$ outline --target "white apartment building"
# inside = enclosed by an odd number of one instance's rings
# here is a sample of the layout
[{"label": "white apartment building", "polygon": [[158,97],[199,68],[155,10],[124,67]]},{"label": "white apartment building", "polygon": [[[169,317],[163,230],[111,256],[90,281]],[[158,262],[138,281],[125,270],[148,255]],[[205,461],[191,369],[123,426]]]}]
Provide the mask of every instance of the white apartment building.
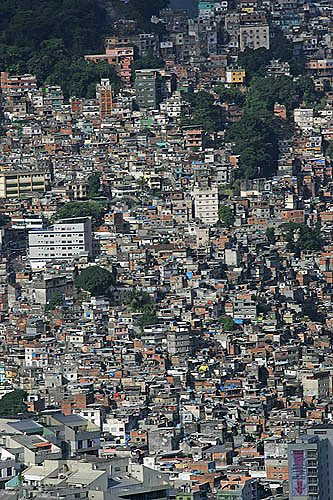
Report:
[{"label": "white apartment building", "polygon": [[248,47],[252,49],[265,48],[269,51],[270,45],[270,33],[268,24],[260,24],[248,23],[240,26],[240,50],[243,51]]},{"label": "white apartment building", "polygon": [[213,187],[209,187],[205,189],[194,188],[192,195],[194,200],[194,204],[195,218],[200,220],[204,224],[212,225],[216,223],[218,219],[218,190],[217,185]]},{"label": "white apartment building", "polygon": [[36,345],[31,345],[25,346],[25,365],[28,367],[36,367],[43,368],[48,366],[48,355],[46,346]]},{"label": "white apartment building", "polygon": [[29,254],[31,266],[42,267],[42,264],[51,261],[69,261],[76,258],[84,257],[89,258],[93,255],[91,221],[91,217],[80,217],[78,218],[65,219],[58,221],[50,230],[41,230],[29,231]]},{"label": "white apartment building", "polygon": [[313,109],[311,108],[299,108],[294,110],[294,120],[297,125],[302,129],[304,130],[308,129],[308,130],[312,129],[313,125],[314,118],[313,115]]}]

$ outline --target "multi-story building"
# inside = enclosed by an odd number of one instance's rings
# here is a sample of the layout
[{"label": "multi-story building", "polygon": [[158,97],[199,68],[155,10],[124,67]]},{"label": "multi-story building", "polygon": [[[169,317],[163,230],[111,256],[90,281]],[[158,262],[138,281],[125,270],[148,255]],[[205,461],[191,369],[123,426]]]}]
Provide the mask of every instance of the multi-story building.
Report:
[{"label": "multi-story building", "polygon": [[136,70],[136,76],[135,81],[136,99],[137,103],[140,108],[146,108],[157,109],[161,98],[161,81],[159,71],[155,69],[146,69],[144,70]]},{"label": "multi-story building", "polygon": [[297,125],[302,129],[306,130],[307,129],[312,129],[313,125],[314,118],[313,115],[313,109],[311,108],[298,108],[294,110],[294,120]]},{"label": "multi-story building", "polygon": [[61,110],[64,101],[64,97],[63,92],[60,86],[49,86],[45,88],[44,99],[44,107],[47,108],[54,110],[54,111]]},{"label": "multi-story building", "polygon": [[26,345],[25,350],[25,363],[27,367],[36,367],[43,368],[48,366],[48,354],[46,345],[34,344]]},{"label": "multi-story building", "polygon": [[310,76],[317,80],[328,81],[332,86],[333,80],[333,59],[316,59],[306,62],[306,70],[309,76]]},{"label": "multi-story building", "polygon": [[8,72],[1,72],[1,89],[5,91],[10,89],[13,90],[24,90],[37,89],[37,80],[36,76],[29,74],[19,75],[15,75],[9,76]]},{"label": "multi-story building", "polygon": [[59,413],[54,415],[46,416],[47,424],[56,427],[57,444],[62,448],[64,457],[77,457],[87,455],[97,455],[100,447],[100,428],[94,424],[83,418],[79,415],[64,415]]},{"label": "multi-story building", "polygon": [[193,337],[190,328],[185,324],[180,324],[171,328],[170,329],[167,335],[167,343],[168,353],[172,356],[187,356],[192,354],[194,345],[193,342]]},{"label": "multi-story building", "polygon": [[[328,452],[329,470],[332,471],[333,469],[333,424],[319,424],[310,429],[307,431],[322,440],[328,440]],[[333,498],[333,482],[329,476],[328,480],[329,490],[329,494],[328,498]]]},{"label": "multi-story building", "polygon": [[218,190],[217,186],[203,189],[197,187],[193,191],[194,206],[195,218],[198,219],[205,224],[215,224],[218,219]]},{"label": "multi-story building", "polygon": [[31,170],[27,171],[23,170],[9,170],[0,172],[0,198],[21,198],[30,197],[34,194],[46,192],[48,188],[50,178],[50,174],[40,171],[35,171]]},{"label": "multi-story building", "polygon": [[243,84],[245,79],[245,70],[241,68],[235,67],[228,67],[226,70],[226,82],[230,84]]},{"label": "multi-story building", "polygon": [[29,232],[29,248],[30,262],[33,263],[52,261],[56,260],[67,261],[77,258],[83,257],[88,258],[92,257],[93,252],[92,243],[91,219],[87,217],[64,219],[56,223],[50,230],[34,231]]},{"label": "multi-story building", "polygon": [[234,319],[247,320],[255,320],[257,315],[256,303],[249,294],[243,294],[233,298],[233,315]]},{"label": "multi-story building", "polygon": [[99,102],[100,114],[101,118],[112,115],[113,104],[112,95],[112,88],[109,79],[102,79],[100,84],[96,84],[96,97]]},{"label": "multi-story building", "polygon": [[328,455],[328,439],[321,439],[317,436],[313,435],[303,435],[296,439],[296,442],[288,445],[289,492],[289,500],[328,500],[332,497],[329,495],[330,487],[330,473]]},{"label": "multi-story building", "polygon": [[240,50],[244,51],[246,47],[253,49],[263,48],[270,49],[270,34],[269,25],[265,23],[250,23],[245,23],[240,25],[240,32],[239,30],[240,38]]},{"label": "multi-story building", "polygon": [[32,285],[30,291],[30,296],[35,303],[42,304],[47,304],[50,299],[56,294],[61,294],[70,293],[72,290],[72,281],[64,275],[58,275],[56,276],[46,276],[43,278],[32,281]]},{"label": "multi-story building", "polygon": [[205,133],[203,128],[199,127],[194,127],[188,126],[190,127],[183,127],[183,131],[185,139],[185,143],[184,145],[186,149],[193,149],[197,150],[202,151],[205,145]]},{"label": "multi-story building", "polygon": [[223,486],[217,490],[216,495],[216,500],[258,500],[259,496],[258,487],[258,479],[248,479],[242,484],[241,482],[231,481]]},{"label": "multi-story building", "polygon": [[134,58],[134,47],[122,46],[117,46],[115,47],[108,47],[105,54],[95,55],[86,55],[85,58],[86,60],[95,62],[104,61],[113,66],[124,83],[130,83],[131,73],[131,65]]}]

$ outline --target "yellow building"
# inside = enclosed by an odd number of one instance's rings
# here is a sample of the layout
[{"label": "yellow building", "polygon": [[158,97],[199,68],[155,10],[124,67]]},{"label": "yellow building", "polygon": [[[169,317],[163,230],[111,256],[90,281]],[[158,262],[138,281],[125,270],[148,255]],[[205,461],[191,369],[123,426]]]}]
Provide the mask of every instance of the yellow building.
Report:
[{"label": "yellow building", "polygon": [[245,79],[245,74],[246,76],[245,70],[241,68],[227,68],[226,73],[226,82],[232,84],[243,84]]},{"label": "yellow building", "polygon": [[49,174],[41,171],[37,171],[10,170],[0,171],[0,198],[19,198],[30,197],[36,193],[44,193],[47,189],[49,182]]}]

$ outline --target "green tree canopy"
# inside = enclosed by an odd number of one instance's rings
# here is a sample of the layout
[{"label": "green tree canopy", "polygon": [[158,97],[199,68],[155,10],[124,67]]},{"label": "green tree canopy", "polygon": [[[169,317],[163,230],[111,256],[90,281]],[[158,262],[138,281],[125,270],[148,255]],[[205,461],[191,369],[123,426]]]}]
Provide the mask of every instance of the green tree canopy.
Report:
[{"label": "green tree canopy", "polygon": [[114,281],[113,276],[108,270],[99,266],[91,266],[82,270],[79,275],[74,279],[75,286],[89,292],[95,296],[99,295],[103,295],[106,293],[113,282]]},{"label": "green tree canopy", "polygon": [[239,53],[238,60],[238,65],[245,69],[247,81],[250,81],[253,76],[257,74],[263,74],[272,57],[270,52],[264,48],[255,49],[251,49],[247,47],[244,51]]},{"label": "green tree canopy", "polygon": [[132,65],[132,69],[135,73],[135,70],[148,69],[153,69],[164,68],[164,61],[158,58],[153,55],[152,51],[148,51],[147,55],[138,58],[133,61]]},{"label": "green tree canopy", "polygon": [[66,97],[73,95],[80,97],[93,97],[95,92],[94,87],[101,77],[109,77],[115,89],[119,88],[119,80],[112,66],[104,62],[97,64],[85,61],[83,55],[90,53],[97,53],[103,50],[102,35],[106,16],[99,0],[2,0],[0,7],[0,65],[2,69],[12,73],[19,73],[30,72],[36,75],[40,84],[53,85],[57,84],[61,86]]},{"label": "green tree canopy", "polygon": [[87,197],[92,198],[100,195],[99,188],[100,190],[100,179],[99,175],[95,174],[91,174],[88,179],[87,193]]},{"label": "green tree canopy", "polygon": [[219,95],[221,102],[227,103],[230,104],[234,104],[238,106],[242,106],[245,102],[245,94],[242,92],[237,88],[232,88],[234,87],[229,88],[222,86],[216,86],[218,87],[214,87],[215,92]]},{"label": "green tree canopy", "polygon": [[102,222],[105,211],[104,207],[101,203],[93,201],[87,202],[69,202],[64,205],[57,211],[55,216],[55,220],[78,217],[92,217],[93,222],[96,226]]},{"label": "green tree canopy", "polygon": [[287,223],[280,226],[287,241],[287,248],[293,251],[312,250],[321,250],[323,246],[324,242],[322,238],[321,233],[320,226],[310,227],[305,224],[297,223]]},{"label": "green tree canopy", "polygon": [[285,37],[281,31],[277,31],[271,42],[269,51],[265,48],[251,49],[247,47],[243,52],[239,53],[238,59],[238,63],[246,72],[246,80],[249,82],[255,75],[259,76],[265,73],[267,67],[272,59],[277,59],[283,62],[289,62],[292,74],[296,76],[303,73],[304,67],[304,58],[298,55],[294,56],[294,50],[293,43]]},{"label": "green tree canopy", "polygon": [[158,323],[158,319],[156,315],[156,311],[155,307],[151,304],[146,304],[143,308],[141,312],[143,313],[138,319],[138,326],[139,324],[141,330],[143,330],[145,326],[153,325],[154,324]]},{"label": "green tree canopy", "polygon": [[329,141],[327,146],[326,149],[325,154],[331,159],[333,159],[333,141]]},{"label": "green tree canopy", "polygon": [[145,306],[152,304],[152,300],[150,296],[147,292],[143,291],[140,291],[134,288],[132,288],[126,292],[125,297],[125,303],[130,306],[131,310],[134,312],[143,311]]},{"label": "green tree canopy", "polygon": [[269,243],[274,244],[276,242],[275,231],[273,227],[269,227],[269,229],[268,227],[265,234]]},{"label": "green tree canopy", "polygon": [[288,112],[299,106],[303,101],[309,105],[313,105],[320,99],[321,94],[315,90],[314,84],[311,78],[305,77],[301,77],[295,82],[293,78],[286,76],[281,76],[277,77],[256,77],[251,80],[251,84],[247,92],[246,99],[246,104],[244,110],[246,114],[251,114],[262,115],[263,110],[273,112],[274,108],[274,103],[277,102],[286,106]]},{"label": "green tree canopy", "polygon": [[128,2],[119,2],[119,0],[111,0],[111,5],[112,7],[119,17],[123,17],[136,20],[136,21],[141,32],[149,32],[158,31],[161,29],[160,25],[154,25],[151,21],[151,17],[154,15],[158,15],[161,9],[166,8],[169,4],[169,0],[128,0]]},{"label": "green tree canopy", "polygon": [[64,296],[60,292],[56,292],[52,297],[46,306],[46,311],[50,311],[55,309],[58,305],[59,306],[63,305],[64,301]]},{"label": "green tree canopy", "polygon": [[233,211],[231,207],[225,205],[221,205],[218,210],[218,214],[220,221],[222,221],[226,227],[230,228],[232,226],[233,222]]},{"label": "green tree canopy", "polygon": [[52,38],[62,38],[66,48],[73,54],[83,54],[90,50],[94,51],[101,47],[101,39],[100,34],[105,22],[105,13],[97,0],[2,0],[0,7],[0,25],[1,39],[4,44],[21,47],[28,47],[32,50],[39,50],[43,41]]},{"label": "green tree canopy", "polygon": [[237,327],[233,320],[230,316],[220,316],[217,321],[217,322],[223,326],[224,331],[232,331],[236,329]]},{"label": "green tree canopy", "polygon": [[189,104],[189,112],[182,112],[181,119],[181,126],[202,126],[207,132],[211,132],[223,129],[221,112],[219,107],[214,105],[214,97],[207,92],[203,91],[197,92],[183,92],[182,96]]},{"label": "green tree canopy", "polygon": [[18,389],[6,394],[0,400],[0,417],[9,416],[18,416],[18,414],[27,412],[27,407],[25,403],[26,398],[27,394],[24,390]]},{"label": "green tree canopy", "polygon": [[258,176],[271,176],[276,170],[278,154],[278,136],[268,122],[253,115],[244,116],[238,123],[233,124],[226,134],[226,139],[235,143],[234,152],[240,155],[239,162],[239,174],[240,178],[254,178]]}]

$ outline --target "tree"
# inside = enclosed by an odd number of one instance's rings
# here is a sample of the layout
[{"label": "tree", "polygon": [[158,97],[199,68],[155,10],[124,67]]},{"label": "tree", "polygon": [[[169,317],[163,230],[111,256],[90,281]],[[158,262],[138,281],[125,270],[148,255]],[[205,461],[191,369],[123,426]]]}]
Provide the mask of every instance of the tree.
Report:
[{"label": "tree", "polygon": [[221,110],[220,112],[220,107],[214,105],[214,97],[207,92],[203,91],[198,92],[183,92],[182,95],[183,99],[189,104],[188,111],[183,111],[181,115],[181,126],[202,126],[208,133],[223,129]]},{"label": "tree", "polygon": [[303,73],[304,67],[304,58],[299,56],[294,55],[293,43],[284,36],[282,31],[277,31],[271,42],[271,46],[269,50],[264,48],[254,49],[247,48],[238,55],[238,63],[246,72],[246,78],[249,83],[255,74],[258,76],[265,73],[266,68],[272,59],[277,59],[284,62],[289,62],[292,74],[296,76]]},{"label": "tree", "polygon": [[237,328],[233,320],[230,316],[220,316],[217,321],[217,322],[223,326],[224,331],[232,331],[236,329]]},{"label": "tree", "polygon": [[287,223],[280,226],[287,241],[287,248],[291,250],[296,252],[300,251],[307,250],[317,251],[322,249],[324,242],[322,238],[319,224],[312,228],[305,224],[297,223]]},{"label": "tree", "polygon": [[70,202],[58,209],[55,216],[55,220],[70,218],[81,217],[92,217],[93,223],[98,226],[102,221],[104,216],[105,210],[104,206],[98,202],[91,201],[89,202]]},{"label": "tree", "polygon": [[244,51],[239,53],[238,60],[238,65],[245,69],[246,75],[246,80],[250,81],[252,77],[256,74],[263,74],[267,65],[268,65],[271,59],[271,54],[268,50],[264,48],[252,49],[246,47]]},{"label": "tree", "polygon": [[136,290],[135,288],[131,288],[130,290],[126,292],[124,299],[125,299],[125,303],[130,306],[131,310],[134,312],[143,311],[145,306],[150,305],[152,304],[152,300],[150,296],[147,292]]},{"label": "tree", "polygon": [[230,228],[232,226],[233,222],[233,212],[231,208],[231,207],[225,205],[221,205],[218,210],[218,214],[220,221],[222,221],[226,227]]},{"label": "tree", "polygon": [[10,217],[4,214],[0,213],[0,228],[6,227],[11,221]]},{"label": "tree", "polygon": [[91,174],[88,179],[87,191],[87,195],[90,199],[91,198],[99,196],[100,192],[99,193],[100,187],[100,177],[95,174]]},{"label": "tree", "polygon": [[291,62],[293,58],[293,43],[284,36],[282,31],[277,31],[271,42],[270,47],[270,51],[272,58],[277,59],[283,61]]},{"label": "tree", "polygon": [[59,293],[61,292],[56,292],[52,297],[46,306],[46,311],[54,310],[57,306],[60,306],[64,304],[64,299],[63,294]]},{"label": "tree", "polygon": [[144,176],[141,176],[137,181],[138,186],[140,189],[141,193],[148,188],[148,183]]},{"label": "tree", "polygon": [[221,102],[224,102],[230,104],[234,104],[238,106],[243,106],[245,102],[245,94],[242,92],[237,88],[229,88],[222,86],[216,86],[218,87],[214,87],[215,92],[219,95]]},{"label": "tree", "polygon": [[152,15],[158,15],[160,11],[169,5],[169,0],[129,0],[126,2],[119,2],[119,0],[112,0],[111,5],[119,17],[124,17],[128,19],[135,19],[140,30],[140,32],[147,33],[160,30],[159,24],[156,25],[150,22]]},{"label": "tree", "polygon": [[297,86],[300,98],[306,106],[310,106],[315,104],[320,100],[321,94],[315,90],[314,81],[309,77],[303,77],[303,76],[297,79]]},{"label": "tree", "polygon": [[25,413],[27,409],[25,402],[27,394],[24,390],[18,389],[6,394],[0,400],[0,416],[2,417],[13,416],[17,416],[21,413]]},{"label": "tree", "polygon": [[149,50],[146,55],[138,58],[133,61],[132,65],[132,69],[135,74],[135,70],[148,69],[157,69],[162,68],[164,67],[164,63],[161,59],[154,56],[153,51]]},{"label": "tree", "polygon": [[235,143],[234,152],[240,155],[239,162],[239,178],[254,178],[258,176],[270,176],[274,174],[277,166],[278,152],[278,139],[277,135],[269,122],[252,114],[243,115],[239,122],[232,125],[226,134],[226,140]]},{"label": "tree", "polygon": [[148,304],[143,307],[142,313],[143,313],[138,319],[138,325],[140,326],[141,332],[144,328],[144,327],[158,323],[158,319],[156,315],[156,311],[154,306],[152,304]]},{"label": "tree", "polygon": [[56,84],[61,85],[66,97],[73,95],[80,97],[93,97],[95,84],[103,77],[109,77],[116,89],[119,84],[119,80],[112,66],[104,62],[96,64],[84,60],[83,55],[89,53],[98,53],[102,48],[102,33],[105,25],[106,13],[99,0],[14,0],[3,0],[0,4],[0,65],[2,69],[10,72],[19,73],[31,72],[36,75],[39,83],[51,85]]},{"label": "tree", "polygon": [[333,141],[329,141],[325,152],[326,156],[327,156],[331,159],[333,159]]},{"label": "tree", "polygon": [[266,236],[269,243],[274,244],[276,242],[275,231],[273,227],[268,227],[266,231]]},{"label": "tree", "polygon": [[74,282],[76,287],[84,290],[89,292],[94,296],[106,294],[109,288],[113,282],[113,275],[107,270],[99,266],[91,266],[82,270],[80,274],[76,277]]},{"label": "tree", "polygon": [[259,77],[257,76],[251,80],[251,84],[247,92],[246,107],[246,111],[256,113],[262,110],[268,110],[272,112],[274,108],[274,103],[277,102],[286,106],[288,110],[291,110],[298,106],[300,102],[299,95],[299,88],[292,78],[287,76],[271,77]]},{"label": "tree", "polygon": [[257,314],[263,314],[267,313],[270,309],[270,307],[265,298],[260,296],[256,296],[255,299],[257,306],[256,305],[257,310]]}]

